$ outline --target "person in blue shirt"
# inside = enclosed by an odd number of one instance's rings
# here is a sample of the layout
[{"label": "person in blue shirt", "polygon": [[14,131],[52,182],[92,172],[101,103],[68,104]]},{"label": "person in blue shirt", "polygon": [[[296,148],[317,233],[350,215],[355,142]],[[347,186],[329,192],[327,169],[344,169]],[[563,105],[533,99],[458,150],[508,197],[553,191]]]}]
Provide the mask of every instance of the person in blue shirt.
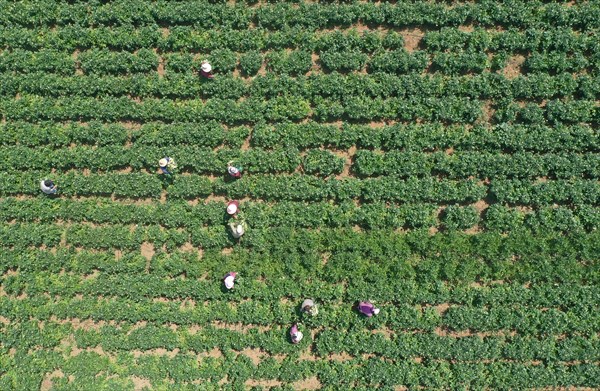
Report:
[{"label": "person in blue shirt", "polygon": [[159,166],[162,172],[163,173],[167,175],[171,175],[174,173],[171,171],[168,169],[172,170],[176,168],[177,166],[173,158],[167,157],[165,157],[159,160]]}]

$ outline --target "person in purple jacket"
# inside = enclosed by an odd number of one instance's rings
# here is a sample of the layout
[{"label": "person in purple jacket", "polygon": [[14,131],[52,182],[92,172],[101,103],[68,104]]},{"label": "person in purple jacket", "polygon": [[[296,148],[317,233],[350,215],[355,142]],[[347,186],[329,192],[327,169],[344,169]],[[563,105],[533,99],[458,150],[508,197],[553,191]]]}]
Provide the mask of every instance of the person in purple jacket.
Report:
[{"label": "person in purple jacket", "polygon": [[375,307],[373,304],[368,301],[364,301],[359,302],[358,307],[359,312],[369,317],[376,315],[380,312],[380,309]]}]

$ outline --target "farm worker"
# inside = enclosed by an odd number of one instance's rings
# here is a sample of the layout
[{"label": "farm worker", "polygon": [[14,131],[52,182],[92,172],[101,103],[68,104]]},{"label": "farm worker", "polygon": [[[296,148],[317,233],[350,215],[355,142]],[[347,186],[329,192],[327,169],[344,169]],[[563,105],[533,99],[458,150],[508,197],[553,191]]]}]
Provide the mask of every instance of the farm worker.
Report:
[{"label": "farm worker", "polygon": [[237,274],[236,272],[230,272],[225,275],[224,280],[225,287],[229,290],[231,290],[234,286],[234,281]]},{"label": "farm worker", "polygon": [[318,309],[313,300],[311,299],[307,299],[302,302],[301,308],[302,312],[303,312],[312,316],[314,316],[318,314]]},{"label": "farm worker", "polygon": [[241,168],[237,167],[236,168],[233,164],[233,161],[229,161],[231,162],[228,162],[227,170],[230,176],[234,178],[240,178],[241,176]]},{"label": "farm worker", "polygon": [[234,238],[238,239],[244,234],[247,227],[247,226],[244,220],[240,219],[233,220],[235,219],[235,218],[230,221],[229,226],[231,230],[232,234]]},{"label": "farm worker", "polygon": [[290,332],[290,337],[293,344],[297,344],[298,343],[302,340],[303,336],[302,332],[299,331],[297,325],[298,324],[294,324],[291,329]]},{"label": "farm worker", "polygon": [[159,160],[159,166],[162,172],[167,175],[170,175],[174,172],[167,170],[169,169],[173,170],[173,169],[177,168],[177,166],[174,159],[169,157],[165,157]]},{"label": "farm worker", "polygon": [[368,317],[370,317],[374,315],[377,315],[380,311],[380,309],[376,308],[375,308],[373,304],[367,301],[365,302],[359,302],[358,307],[359,312],[360,312]]},{"label": "farm worker", "polygon": [[235,216],[239,209],[239,202],[234,200],[235,201],[230,201],[227,205],[226,210],[227,214],[231,216]]},{"label": "farm worker", "polygon": [[201,64],[200,70],[200,74],[204,77],[210,79],[214,78],[214,76],[212,73],[212,67],[208,61],[207,60],[203,60]]},{"label": "farm worker", "polygon": [[45,179],[40,181],[40,188],[42,192],[49,195],[58,193],[57,192],[57,187],[52,180]]}]

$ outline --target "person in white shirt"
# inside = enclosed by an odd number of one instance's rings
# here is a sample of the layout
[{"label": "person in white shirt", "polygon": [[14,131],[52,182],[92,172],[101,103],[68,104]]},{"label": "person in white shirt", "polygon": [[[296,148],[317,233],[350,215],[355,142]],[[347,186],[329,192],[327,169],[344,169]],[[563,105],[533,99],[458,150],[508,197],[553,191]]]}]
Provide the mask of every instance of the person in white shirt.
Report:
[{"label": "person in white shirt", "polygon": [[240,237],[244,235],[247,226],[244,220],[240,219],[236,219],[235,217],[230,220],[229,224],[230,230],[231,228],[232,235],[235,239],[239,239]]},{"label": "person in white shirt", "polygon": [[233,289],[235,280],[235,278],[237,274],[236,272],[230,272],[226,274],[223,281],[224,281],[225,287],[229,290]]},{"label": "person in white shirt", "polygon": [[308,299],[304,300],[301,306],[301,311],[309,315],[314,316],[318,314],[318,309],[313,300],[311,299]]},{"label": "person in white shirt", "polygon": [[45,179],[40,181],[40,188],[42,192],[49,195],[56,194],[57,192],[57,187],[52,180]]}]

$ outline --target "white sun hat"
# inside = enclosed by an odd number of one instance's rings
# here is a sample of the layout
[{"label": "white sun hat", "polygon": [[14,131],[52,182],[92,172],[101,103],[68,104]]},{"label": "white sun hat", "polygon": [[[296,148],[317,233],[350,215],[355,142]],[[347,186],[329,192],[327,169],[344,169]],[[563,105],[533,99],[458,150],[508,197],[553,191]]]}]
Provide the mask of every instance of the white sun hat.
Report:
[{"label": "white sun hat", "polygon": [[162,167],[166,167],[168,164],[168,162],[166,158],[163,158],[159,160],[159,166]]},{"label": "white sun hat", "polygon": [[375,308],[373,311],[373,312],[376,316],[380,311],[380,310],[379,308]]},{"label": "white sun hat", "polygon": [[209,73],[212,69],[211,65],[207,62],[205,62],[201,64],[201,69],[205,72]]},{"label": "white sun hat", "polygon": [[236,228],[236,232],[241,235],[242,234],[244,233],[244,229],[242,225],[240,224],[238,224]]},{"label": "white sun hat", "polygon": [[231,215],[235,214],[237,211],[237,206],[234,204],[232,203],[228,205],[226,211],[227,209],[227,213]]},{"label": "white sun hat", "polygon": [[301,341],[303,337],[303,333],[300,331],[298,331],[295,338],[297,342]]},{"label": "white sun hat", "polygon": [[234,276],[230,275],[226,277],[224,281],[226,289],[232,289],[234,285]]}]

